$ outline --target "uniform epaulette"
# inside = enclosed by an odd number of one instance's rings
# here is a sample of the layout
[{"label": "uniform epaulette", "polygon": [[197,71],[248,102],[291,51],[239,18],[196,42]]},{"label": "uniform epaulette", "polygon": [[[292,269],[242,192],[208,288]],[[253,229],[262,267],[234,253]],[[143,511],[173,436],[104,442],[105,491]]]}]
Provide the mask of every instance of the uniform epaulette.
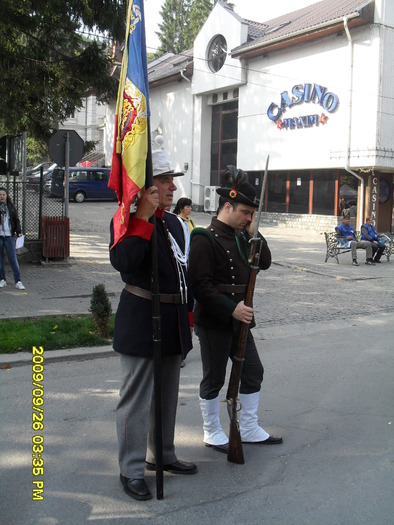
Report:
[{"label": "uniform epaulette", "polygon": [[211,233],[205,228],[199,227],[197,227],[193,229],[191,233],[191,237],[190,241],[196,235],[203,235],[207,237],[211,243],[214,248],[215,246],[215,241]]}]

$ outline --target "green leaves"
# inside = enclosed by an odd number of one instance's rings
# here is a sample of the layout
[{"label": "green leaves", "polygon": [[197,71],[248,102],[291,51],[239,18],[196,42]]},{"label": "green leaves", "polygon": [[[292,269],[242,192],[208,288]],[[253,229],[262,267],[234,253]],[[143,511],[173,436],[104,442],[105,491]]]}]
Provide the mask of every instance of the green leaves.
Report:
[{"label": "green leaves", "polygon": [[[160,55],[170,52],[178,54],[193,47],[195,39],[211,12],[218,0],[166,0],[161,9],[162,22],[159,26],[160,31],[157,34],[160,40],[160,46],[157,54]],[[234,5],[228,2],[228,6],[232,8]]]},{"label": "green leaves", "polygon": [[[3,133],[18,134],[24,131],[38,139],[47,140],[56,122],[65,120],[73,110],[82,106],[82,99],[88,89],[93,89],[100,101],[106,101],[116,94],[116,81],[110,77],[111,63],[108,50],[110,36],[122,40],[124,36],[126,0],[51,0],[51,2],[36,0],[3,0],[0,24],[0,73],[2,81],[0,88],[0,123]],[[93,31],[100,32],[102,39],[86,34]]]}]

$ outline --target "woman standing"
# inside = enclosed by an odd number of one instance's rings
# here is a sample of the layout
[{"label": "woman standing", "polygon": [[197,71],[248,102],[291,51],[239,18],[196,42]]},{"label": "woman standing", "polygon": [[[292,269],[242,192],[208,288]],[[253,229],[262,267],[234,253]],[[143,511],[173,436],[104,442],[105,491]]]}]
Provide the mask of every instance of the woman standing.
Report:
[{"label": "woman standing", "polygon": [[4,263],[4,249],[6,250],[8,259],[12,269],[16,288],[24,291],[25,287],[20,278],[20,271],[16,253],[15,236],[22,236],[20,223],[16,209],[11,200],[5,187],[0,187],[0,289],[6,286],[5,270]]},{"label": "woman standing", "polygon": [[179,216],[182,221],[187,224],[190,233],[195,228],[195,224],[191,218],[189,217],[191,213],[192,209],[192,203],[191,199],[184,197],[178,200],[173,212],[174,213]]},{"label": "woman standing", "polygon": [[[184,197],[178,200],[174,209],[172,213],[176,214],[181,223],[183,227],[185,240],[185,254],[187,258],[189,254],[190,244],[190,233],[196,226],[192,219],[189,217],[191,213],[192,209],[192,200],[188,198]],[[185,367],[185,362],[183,359],[181,363],[181,368]]]},{"label": "woman standing", "polygon": [[189,217],[191,213],[192,209],[191,207],[192,203],[191,199],[183,197],[178,200],[176,205],[173,211],[173,213],[177,215],[179,220],[180,220],[184,229],[185,235],[186,246],[185,247],[185,254],[188,255],[190,242],[190,233],[196,226],[192,219]]}]

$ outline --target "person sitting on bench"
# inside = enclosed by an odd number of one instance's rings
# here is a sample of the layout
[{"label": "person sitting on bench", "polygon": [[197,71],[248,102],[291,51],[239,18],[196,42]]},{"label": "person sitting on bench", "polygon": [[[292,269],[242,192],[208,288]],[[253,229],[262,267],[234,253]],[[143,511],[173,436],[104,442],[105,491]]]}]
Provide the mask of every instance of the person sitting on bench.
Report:
[{"label": "person sitting on bench", "polygon": [[336,232],[343,238],[350,242],[350,245],[352,257],[352,264],[355,266],[359,266],[357,259],[357,249],[366,249],[366,260],[365,264],[370,265],[375,265],[372,258],[372,247],[371,242],[365,240],[361,241],[357,241],[353,228],[350,224],[350,214],[346,214],[343,219],[343,221],[340,225],[336,227]]},{"label": "person sitting on bench", "polygon": [[373,254],[373,261],[376,263],[381,263],[380,259],[385,249],[385,243],[380,238],[374,227],[372,217],[366,217],[366,222],[361,228],[361,240],[365,240],[370,242],[372,246]]}]

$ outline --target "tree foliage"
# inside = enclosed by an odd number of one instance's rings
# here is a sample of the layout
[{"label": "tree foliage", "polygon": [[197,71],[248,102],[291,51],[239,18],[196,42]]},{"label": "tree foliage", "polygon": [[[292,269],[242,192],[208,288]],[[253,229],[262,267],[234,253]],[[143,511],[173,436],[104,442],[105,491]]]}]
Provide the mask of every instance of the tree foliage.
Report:
[{"label": "tree foliage", "polygon": [[[194,41],[197,35],[210,14],[218,0],[165,0],[160,12],[162,18],[162,22],[159,26],[160,31],[156,33],[160,41],[160,46],[157,54],[160,55],[170,52],[175,53],[180,53],[193,47]],[[233,9],[233,3],[222,1]]]},{"label": "tree foliage", "polygon": [[216,2],[209,0],[197,0],[192,3],[189,16],[190,16],[189,24],[185,29],[185,42],[187,46],[186,49],[192,48],[195,39],[199,32],[212,10]]},{"label": "tree foliage", "polygon": [[165,0],[160,12],[162,19],[162,23],[158,25],[160,31],[156,33],[160,40],[160,46],[157,54],[161,55],[170,52],[175,53],[179,53],[186,49],[184,39],[185,29],[189,21],[189,15],[191,0]]},{"label": "tree foliage", "polygon": [[2,133],[15,134],[27,131],[29,135],[42,140],[47,139],[56,122],[63,122],[72,111],[81,107],[84,94],[90,88],[94,89],[99,101],[106,101],[116,93],[115,81],[110,77],[111,60],[108,53],[108,40],[83,36],[85,32],[93,32],[120,40],[124,39],[126,4],[125,0],[10,0],[2,0],[0,24],[0,73],[1,77],[0,98],[0,125]]}]

